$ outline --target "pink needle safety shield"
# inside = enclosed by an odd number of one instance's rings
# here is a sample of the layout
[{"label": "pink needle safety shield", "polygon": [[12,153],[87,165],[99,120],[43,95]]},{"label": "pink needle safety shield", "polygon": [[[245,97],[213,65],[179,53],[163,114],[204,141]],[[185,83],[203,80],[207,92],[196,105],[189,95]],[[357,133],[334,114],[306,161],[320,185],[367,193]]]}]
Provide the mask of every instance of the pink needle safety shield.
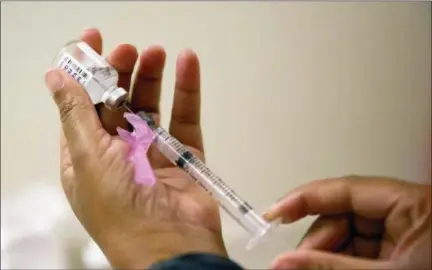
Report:
[{"label": "pink needle safety shield", "polygon": [[125,113],[124,116],[128,122],[132,125],[134,129],[133,132],[129,132],[119,127],[117,129],[119,135],[123,140],[129,144],[131,148],[128,158],[134,165],[135,171],[135,179],[136,183],[144,185],[151,186],[155,184],[156,178],[147,156],[148,149],[154,140],[155,136],[153,132],[144,120],[143,120],[138,116],[134,114],[130,113]]}]

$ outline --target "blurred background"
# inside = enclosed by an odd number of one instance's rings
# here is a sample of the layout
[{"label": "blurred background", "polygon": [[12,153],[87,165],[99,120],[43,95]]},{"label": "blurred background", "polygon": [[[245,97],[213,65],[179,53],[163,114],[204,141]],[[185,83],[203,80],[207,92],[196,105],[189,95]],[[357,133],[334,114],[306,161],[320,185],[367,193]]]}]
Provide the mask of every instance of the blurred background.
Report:
[{"label": "blurred background", "polygon": [[[384,175],[419,182],[428,180],[431,130],[431,2],[337,3],[286,2],[102,2],[79,1],[73,2],[1,2],[1,269],[16,268],[96,269],[108,267],[105,259],[74,217],[63,195],[59,182],[59,123],[57,111],[43,82],[43,76],[61,47],[87,27],[99,27],[104,38],[104,55],[120,43],[131,43],[141,50],[152,44],[164,45],[168,54],[162,97],[163,125],[168,124],[172,99],[176,56],[183,48],[192,48],[200,56],[202,71],[202,122],[209,165],[235,190],[259,210],[264,210],[289,190],[314,179],[353,174]],[[277,252],[293,249],[310,223],[310,218],[282,229],[282,245],[272,244],[257,253],[244,251],[245,233],[228,218],[224,217],[224,235],[231,256],[248,268],[265,268]]]}]

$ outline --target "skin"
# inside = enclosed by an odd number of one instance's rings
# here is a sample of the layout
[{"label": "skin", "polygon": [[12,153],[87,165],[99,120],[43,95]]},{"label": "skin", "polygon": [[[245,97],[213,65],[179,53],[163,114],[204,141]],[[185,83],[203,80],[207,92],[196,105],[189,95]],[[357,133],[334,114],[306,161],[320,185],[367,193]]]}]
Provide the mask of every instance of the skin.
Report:
[{"label": "skin", "polygon": [[[47,72],[45,76],[46,83],[57,105],[62,125],[61,148],[61,178],[63,187],[73,211],[87,231],[100,247],[114,268],[145,269],[155,262],[188,252],[208,252],[227,257],[221,233],[221,224],[217,204],[182,172],[165,159],[156,149],[151,148],[148,155],[158,180],[155,187],[137,186],[134,182],[132,165],[127,161],[128,145],[116,135],[116,126],[128,128],[122,112],[112,112],[101,106],[94,107],[82,87],[61,70],[54,69]],[[431,240],[430,235],[430,186],[409,183],[390,178],[359,176],[351,176],[334,179],[313,181],[290,192],[264,215],[267,220],[282,218],[285,223],[292,223],[312,214],[318,216],[295,251],[282,254],[275,259],[271,267],[277,269],[430,269]],[[159,102],[163,69],[166,55],[162,47],[152,45],[138,56],[136,48],[128,44],[123,44],[114,49],[106,58],[120,73],[119,85],[130,92],[130,100],[133,110],[143,110],[152,114],[157,123],[160,119]],[[185,50],[177,58],[175,91],[169,132],[204,161],[204,152],[200,124],[200,75],[198,58],[191,50]],[[97,29],[87,29],[80,38],[102,54],[102,37]],[[136,78],[132,76],[137,60],[139,65]]]}]

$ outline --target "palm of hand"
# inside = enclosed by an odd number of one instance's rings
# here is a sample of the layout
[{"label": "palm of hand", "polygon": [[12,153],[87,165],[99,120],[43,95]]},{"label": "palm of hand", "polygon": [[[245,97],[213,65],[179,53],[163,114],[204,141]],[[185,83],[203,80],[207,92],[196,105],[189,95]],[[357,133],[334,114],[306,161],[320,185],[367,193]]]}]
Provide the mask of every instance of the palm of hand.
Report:
[{"label": "palm of hand", "polygon": [[[93,205],[94,210],[85,213],[92,212],[92,217],[97,217],[103,204],[115,201],[120,204],[124,202],[126,206],[118,208],[119,214],[125,215],[125,219],[136,218],[135,224],[140,224],[141,220],[148,223],[149,219],[159,222],[169,221],[171,225],[178,221],[182,224],[187,223],[193,226],[203,226],[213,231],[220,232],[221,230],[218,208],[214,201],[181,170],[164,159],[156,149],[152,149],[152,158],[150,158],[156,176],[158,180],[154,187],[149,188],[145,186],[137,186],[134,182],[134,171],[127,162],[126,157],[128,153],[128,145],[117,136],[110,138],[106,138],[106,143],[102,144],[92,159],[101,161],[88,167],[86,162],[73,162],[81,173],[91,170],[90,174],[98,173],[101,177],[99,185],[91,187],[86,183],[79,183],[86,180],[77,180],[82,176],[77,177],[66,147],[63,148],[65,152],[62,156],[62,181],[65,189],[71,199],[77,195],[69,193],[73,192],[81,195],[74,204],[82,204],[84,208]],[[117,224],[112,219],[97,223],[87,222],[91,224]],[[105,190],[106,198],[100,198],[94,194],[99,194],[101,190],[94,190],[93,188]],[[195,149],[189,148],[196,156],[202,156],[202,153]],[[79,212],[75,211],[81,220],[87,220]],[[126,209],[135,212],[131,215],[123,213]],[[110,185],[101,184],[109,181]],[[83,200],[85,193],[88,198]],[[113,198],[112,194],[119,196]],[[107,216],[102,214],[102,219]],[[108,165],[110,169],[106,172]]]}]

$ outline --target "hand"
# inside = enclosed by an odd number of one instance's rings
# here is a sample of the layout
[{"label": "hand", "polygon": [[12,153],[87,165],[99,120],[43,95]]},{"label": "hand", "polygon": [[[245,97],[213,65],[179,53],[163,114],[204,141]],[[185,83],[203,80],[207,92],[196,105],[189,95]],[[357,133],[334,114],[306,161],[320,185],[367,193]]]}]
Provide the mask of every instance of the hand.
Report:
[{"label": "hand", "polygon": [[[128,128],[122,112],[112,112],[102,106],[94,107],[84,89],[63,71],[56,69],[46,73],[46,82],[58,107],[62,124],[61,177],[63,187],[74,213],[91,236],[101,248],[113,266],[117,268],[137,268],[144,269],[156,261],[191,251],[206,252],[227,256],[221,234],[221,224],[217,204],[183,172],[175,167],[154,148],[150,149],[148,155],[158,180],[154,187],[139,186],[135,184],[133,166],[127,161],[128,145],[116,135],[116,126]],[[165,59],[165,51],[156,45],[144,51],[139,58],[134,46],[123,44],[114,49],[107,59],[119,72],[119,86],[132,91],[130,101],[133,110],[143,110],[153,114],[155,121],[159,122],[159,102],[162,75]],[[175,92],[169,132],[184,144],[190,146],[190,150],[204,160],[203,143],[200,126],[200,76],[197,56],[192,52],[187,50],[180,54],[177,62]],[[85,30],[82,38],[96,51],[101,54],[102,40],[100,33],[96,29]],[[136,61],[140,62],[135,82],[132,86],[132,74]]]},{"label": "hand", "polygon": [[298,220],[308,215],[319,215],[298,246],[296,251],[283,254],[276,258],[272,265],[273,269],[424,269],[430,269],[431,261],[431,236],[430,232],[431,220],[430,186],[410,183],[387,178],[357,177],[338,178],[312,182],[298,188],[291,192],[265,215],[268,220],[281,217],[285,223],[290,223]]}]

